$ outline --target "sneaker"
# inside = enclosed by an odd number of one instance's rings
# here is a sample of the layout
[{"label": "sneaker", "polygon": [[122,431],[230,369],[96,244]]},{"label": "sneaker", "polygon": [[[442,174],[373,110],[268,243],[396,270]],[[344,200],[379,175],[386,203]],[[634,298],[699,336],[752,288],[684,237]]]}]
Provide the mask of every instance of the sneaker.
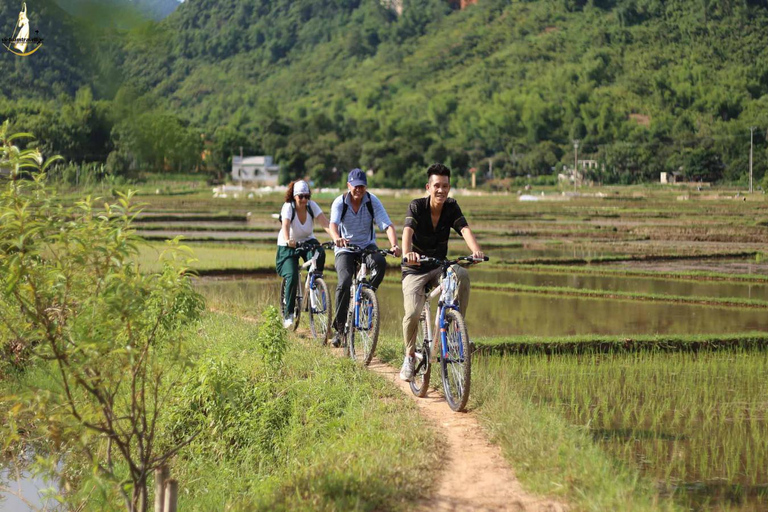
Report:
[{"label": "sneaker", "polygon": [[341,334],[337,331],[335,334],[331,343],[334,348],[339,348],[341,345]]},{"label": "sneaker", "polygon": [[414,375],[414,357],[410,356],[405,356],[403,364],[401,369],[400,376],[401,380],[408,382],[412,382]]},{"label": "sneaker", "polygon": [[294,322],[295,318],[293,314],[289,314],[286,318],[284,318],[283,324],[284,328],[288,329],[292,327]]}]

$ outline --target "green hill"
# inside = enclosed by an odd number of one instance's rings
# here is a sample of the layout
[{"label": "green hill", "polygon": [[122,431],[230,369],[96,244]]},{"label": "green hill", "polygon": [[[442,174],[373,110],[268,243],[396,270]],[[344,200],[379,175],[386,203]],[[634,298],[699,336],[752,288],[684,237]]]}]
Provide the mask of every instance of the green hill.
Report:
[{"label": "green hill", "polygon": [[764,1],[702,0],[551,0],[535,1],[483,0],[460,12],[441,0],[405,1],[401,17],[373,0],[188,0],[162,22],[143,25],[126,35],[118,59],[129,97],[138,98],[188,132],[188,151],[199,151],[201,146],[190,143],[192,133],[203,134],[217,167],[226,167],[227,157],[241,145],[248,151],[274,154],[286,170],[285,178],[308,175],[322,182],[334,182],[350,167],[361,165],[375,170],[374,184],[394,186],[419,184],[423,167],[433,160],[445,161],[463,175],[471,165],[486,170],[491,163],[496,177],[550,174],[573,162],[573,140],[579,140],[579,157],[598,162],[589,177],[610,183],[657,180],[659,171],[679,172],[688,180],[744,180],[748,168],[749,126],[755,126],[755,177],[762,178],[766,168],[766,129],[768,125],[768,7]]}]

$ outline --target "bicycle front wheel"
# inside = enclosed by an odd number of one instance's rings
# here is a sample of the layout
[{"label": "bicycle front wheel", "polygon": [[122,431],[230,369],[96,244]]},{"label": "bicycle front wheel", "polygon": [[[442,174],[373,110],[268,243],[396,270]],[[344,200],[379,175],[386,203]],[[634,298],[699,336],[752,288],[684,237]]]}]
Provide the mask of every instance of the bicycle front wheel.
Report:
[{"label": "bicycle front wheel", "polygon": [[471,365],[471,355],[468,335],[465,322],[460,312],[456,310],[450,309],[445,312],[445,333],[446,339],[445,344],[440,348],[445,351],[441,355],[441,374],[446,400],[453,411],[464,411],[469,397],[470,389]]},{"label": "bicycle front wheel", "polygon": [[364,287],[361,291],[359,317],[359,322],[354,326],[353,335],[355,338],[355,344],[361,352],[361,361],[364,365],[368,365],[374,355],[378,339],[379,331],[379,306],[376,294],[373,289]]},{"label": "bicycle front wheel", "polygon": [[320,340],[323,345],[327,344],[330,330],[332,307],[327,285],[321,277],[314,280],[314,288],[309,290],[307,294],[308,298],[308,306],[310,330],[314,338]]},{"label": "bicycle front wheel", "polygon": [[426,304],[419,319],[419,328],[417,332],[417,343],[420,341],[422,345],[416,347],[416,360],[413,379],[410,383],[410,387],[413,394],[422,398],[427,395],[431,373],[430,351],[429,347],[428,332],[429,311]]}]

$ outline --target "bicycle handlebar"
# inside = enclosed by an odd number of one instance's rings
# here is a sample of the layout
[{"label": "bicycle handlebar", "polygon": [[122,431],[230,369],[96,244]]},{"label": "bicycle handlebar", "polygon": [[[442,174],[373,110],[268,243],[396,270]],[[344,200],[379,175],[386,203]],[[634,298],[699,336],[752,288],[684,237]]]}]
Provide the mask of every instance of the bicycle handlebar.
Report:
[{"label": "bicycle handlebar", "polygon": [[363,249],[355,245],[349,244],[343,248],[350,249],[352,252],[363,255],[370,254],[375,254],[377,253],[385,256],[389,255],[392,256],[396,255],[392,249],[387,250],[379,249]]},{"label": "bicycle handlebar", "polygon": [[296,244],[295,249],[300,250],[311,249],[316,248],[314,249],[321,248],[327,250],[331,249],[336,245],[332,242],[326,242],[322,244],[317,244],[319,243],[306,241],[302,242]]},{"label": "bicycle handlebar", "polygon": [[[459,264],[463,262],[466,262],[470,264],[475,264],[484,261],[489,261],[489,257],[485,256],[482,258],[476,258],[469,256],[460,257],[454,260],[440,259],[425,256],[421,256],[418,261],[420,263],[431,263],[440,266],[449,266],[455,264]],[[404,265],[411,265],[405,257],[401,259]]]}]

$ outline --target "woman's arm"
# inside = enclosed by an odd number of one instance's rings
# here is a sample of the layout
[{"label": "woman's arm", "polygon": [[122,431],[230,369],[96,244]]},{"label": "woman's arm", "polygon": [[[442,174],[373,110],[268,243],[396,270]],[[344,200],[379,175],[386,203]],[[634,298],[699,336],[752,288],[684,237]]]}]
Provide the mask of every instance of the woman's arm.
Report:
[{"label": "woman's arm", "polygon": [[290,239],[290,226],[291,222],[290,218],[282,218],[282,224],[281,229],[283,237],[289,247],[295,247],[296,245],[295,240]]}]

